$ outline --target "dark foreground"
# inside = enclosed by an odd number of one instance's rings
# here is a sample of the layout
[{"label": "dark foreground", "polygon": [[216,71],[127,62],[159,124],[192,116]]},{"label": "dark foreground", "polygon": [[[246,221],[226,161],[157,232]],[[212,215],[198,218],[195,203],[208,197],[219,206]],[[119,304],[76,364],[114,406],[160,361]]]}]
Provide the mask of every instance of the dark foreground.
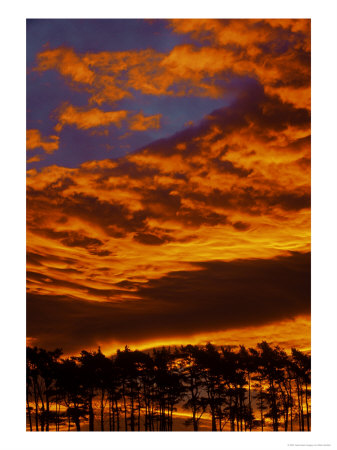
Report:
[{"label": "dark foreground", "polygon": [[310,356],[293,348],[290,355],[281,349],[262,342],[255,348],[234,350],[229,347],[216,348],[211,344],[204,346],[187,345],[172,349],[168,348],[156,349],[150,352],[132,351],[127,347],[112,357],[107,357],[99,350],[95,352],[82,351],[80,356],[63,358],[61,350],[47,351],[43,349],[27,347],[27,431],[255,431],[310,431]]}]

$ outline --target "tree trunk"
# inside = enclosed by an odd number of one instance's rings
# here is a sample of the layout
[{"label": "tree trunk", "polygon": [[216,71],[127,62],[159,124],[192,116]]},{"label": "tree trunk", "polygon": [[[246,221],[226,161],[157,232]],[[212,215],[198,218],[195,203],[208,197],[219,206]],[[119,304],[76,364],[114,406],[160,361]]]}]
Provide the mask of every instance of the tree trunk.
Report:
[{"label": "tree trunk", "polygon": [[120,427],[119,414],[119,409],[117,399],[115,399],[116,416],[117,427],[117,431],[120,431]]},{"label": "tree trunk", "polygon": [[300,392],[299,381],[300,380],[296,379],[297,388],[298,406],[298,415],[299,427],[299,431],[303,431],[302,428],[301,424],[302,424],[301,412],[302,410],[300,396]]},{"label": "tree trunk", "polygon": [[251,385],[250,374],[248,371],[248,391],[249,409],[249,430],[251,433],[252,429],[252,414],[251,397]]},{"label": "tree trunk", "polygon": [[264,430],[263,421],[264,423],[263,410],[263,402],[262,385],[260,380],[260,409],[261,425],[261,429],[262,433]]},{"label": "tree trunk", "polygon": [[56,395],[55,404],[56,421],[55,427],[57,432],[58,430],[59,432],[59,409],[58,402],[58,398]]},{"label": "tree trunk", "polygon": [[35,406],[35,421],[36,431],[39,431],[38,420],[38,415],[39,411],[38,404],[38,399],[36,387],[36,382],[34,378],[33,383],[34,396]]},{"label": "tree trunk", "polygon": [[172,431],[173,415],[173,405],[171,402],[171,405],[168,411],[168,431]]},{"label": "tree trunk", "polygon": [[115,431],[115,410],[113,400],[112,402],[112,406],[111,404],[112,412],[112,417],[113,431]]},{"label": "tree trunk", "polygon": [[232,393],[230,389],[229,409],[229,415],[231,427],[231,431],[235,431],[235,417],[232,405]]},{"label": "tree trunk", "polygon": [[276,397],[274,383],[272,378],[270,381],[271,394],[272,398],[272,409],[273,423],[273,427],[274,431],[278,431],[278,413]]},{"label": "tree trunk", "polygon": [[243,417],[242,410],[243,406],[242,401],[242,393],[241,389],[243,388],[240,387],[239,399],[240,409],[240,431],[243,431],[243,420],[242,422]]},{"label": "tree trunk", "polygon": [[79,431],[77,432],[81,431],[80,425],[80,421],[78,416],[76,411],[76,414],[74,418],[74,420],[76,427],[76,431]]},{"label": "tree trunk", "polygon": [[135,431],[135,427],[134,412],[134,401],[133,388],[131,383],[131,393],[130,391],[131,399],[131,410],[130,425],[131,431]]},{"label": "tree trunk", "polygon": [[123,393],[122,391],[124,406],[124,415],[125,427],[125,431],[128,431],[127,418],[127,411],[126,402],[125,389],[125,385],[123,381]]},{"label": "tree trunk", "polygon": [[138,419],[137,430],[140,431],[141,414],[141,401],[140,396],[140,392],[139,388],[137,392],[138,400]]},{"label": "tree trunk", "polygon": [[89,431],[94,431],[94,414],[92,404],[92,397],[90,394],[89,401]]},{"label": "tree trunk", "polygon": [[47,392],[46,393],[46,422],[46,431],[49,432],[49,398]]},{"label": "tree trunk", "polygon": [[26,397],[27,396],[26,400],[27,404],[27,410],[29,421],[30,431],[32,431],[32,421],[30,408],[29,395],[29,390],[27,385]]},{"label": "tree trunk", "polygon": [[306,381],[305,386],[305,393],[306,405],[306,409],[307,425],[307,431],[310,431],[310,420],[309,415],[308,398],[308,385]]},{"label": "tree trunk", "polygon": [[290,379],[289,387],[290,403],[290,419],[291,431],[293,431],[293,405],[292,388],[292,380]]},{"label": "tree trunk", "polygon": [[196,419],[196,414],[195,407],[193,407],[193,427],[194,431],[198,431],[198,423]]},{"label": "tree trunk", "polygon": [[212,422],[212,431],[217,431],[216,423],[215,412],[214,408],[215,407],[211,408]]},{"label": "tree trunk", "polygon": [[102,387],[101,396],[101,427],[101,431],[104,431],[104,402],[104,398],[105,392],[103,388]]},{"label": "tree trunk", "polygon": [[109,431],[112,431],[112,407],[111,398],[109,395],[108,405],[109,421]]},{"label": "tree trunk", "polygon": [[41,418],[40,423],[41,421],[40,427],[41,425],[41,431],[44,432],[45,420],[45,410],[44,401],[40,386],[37,380],[37,387],[38,395],[41,401]]}]

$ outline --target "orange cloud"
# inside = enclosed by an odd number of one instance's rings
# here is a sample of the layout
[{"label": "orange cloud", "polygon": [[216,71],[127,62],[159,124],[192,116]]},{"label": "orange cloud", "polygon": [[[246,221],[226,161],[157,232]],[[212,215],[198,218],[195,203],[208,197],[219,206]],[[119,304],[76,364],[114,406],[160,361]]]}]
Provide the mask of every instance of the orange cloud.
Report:
[{"label": "orange cloud", "polygon": [[134,131],[143,131],[149,129],[156,129],[160,128],[160,119],[162,115],[158,114],[150,116],[144,116],[142,112],[140,112],[140,113],[133,116],[129,124],[129,128]]},{"label": "orange cloud", "polygon": [[96,75],[82,60],[73,50],[69,48],[62,47],[52,50],[45,50],[37,55],[37,60],[38,64],[35,70],[40,71],[44,71],[53,69],[59,71],[61,75],[68,77],[73,81],[77,83],[92,84]]},{"label": "orange cloud", "polygon": [[89,109],[85,108],[75,107],[71,105],[66,105],[61,111],[58,117],[58,123],[55,128],[58,132],[66,125],[71,125],[75,126],[79,129],[86,129],[114,124],[115,126],[120,127],[122,120],[126,119],[128,112],[124,110],[116,111],[110,111],[106,112],[96,108]]},{"label": "orange cloud", "polygon": [[35,156],[28,159],[27,162],[28,163],[38,162],[41,161],[41,156],[37,155],[35,155]]},{"label": "orange cloud", "polygon": [[39,130],[35,129],[27,130],[26,137],[26,144],[27,150],[32,150],[38,148],[42,148],[45,152],[50,154],[57,150],[59,146],[59,137],[54,135],[50,136],[49,140],[43,139]]},{"label": "orange cloud", "polygon": [[[81,108],[70,105],[66,105],[58,111],[58,123],[54,129],[59,133],[65,125],[76,126],[77,128],[86,130],[91,128],[104,127],[113,125],[119,128],[124,120],[127,124],[130,130],[135,131],[143,131],[152,128],[160,128],[160,122],[161,114],[146,116],[141,112],[135,114],[125,110],[115,111],[104,111],[97,108]],[[106,133],[106,131],[102,131],[101,134]],[[98,134],[97,130],[94,134]]]},{"label": "orange cloud", "polygon": [[[191,269],[191,261],[230,260],[237,258],[274,258],[289,251],[298,252],[310,252],[310,117],[307,111],[282,102],[278,97],[270,97],[261,90],[258,98],[254,84],[255,97],[249,93],[230,107],[211,113],[200,125],[189,127],[176,135],[118,160],[90,161],[73,170],[54,166],[39,171],[29,171],[27,180],[28,194],[27,240],[29,250],[35,255],[45,255],[32,268],[42,276],[30,279],[29,291],[53,295],[56,291],[85,299],[100,301],[119,296],[126,298],[133,296],[132,283],[136,280],[144,282],[150,278],[157,278],[175,270]],[[123,283],[123,293],[118,292],[112,289],[112,285]],[[45,279],[53,277],[60,284],[48,283]]]},{"label": "orange cloud", "polygon": [[177,33],[189,33],[193,38],[206,43],[203,47],[188,45],[176,46],[167,54],[150,49],[140,51],[108,52],[77,54],[71,49],[63,47],[52,50],[45,50],[38,55],[36,71],[44,71],[53,69],[91,94],[90,103],[114,102],[132,96],[132,89],[150,95],[161,95],[182,96],[191,95],[216,97],[222,93],[223,87],[215,82],[218,75],[221,81],[228,76],[243,75],[255,76],[271,93],[280,95],[282,99],[309,108],[311,103],[307,98],[310,85],[310,19],[251,19],[229,20],[197,19],[177,19],[170,22],[172,30]]},{"label": "orange cloud", "polygon": [[[190,19],[176,19],[171,21],[171,27],[175,32],[191,34],[195,39],[207,42],[208,48],[204,47],[197,51],[206,55],[198,60],[195,49],[193,53],[191,45],[173,49],[170,58],[175,60],[176,70],[183,70],[187,60],[186,68],[194,66],[202,70],[214,71],[231,69],[234,73],[241,75],[254,73],[265,87],[275,94],[280,93],[282,99],[297,104],[299,100],[299,106],[310,107],[310,19],[244,19],[240,20]],[[173,57],[178,50],[186,53],[185,58]]]},{"label": "orange cloud", "polygon": [[286,39],[296,40],[300,37],[294,33],[301,32],[306,36],[299,36],[307,41],[310,34],[310,19],[228,19],[224,20],[220,19],[171,19],[170,24],[174,32],[183,34],[190,33],[195,39],[202,40],[213,40],[214,42],[223,44],[234,43],[246,46],[244,47],[256,46],[257,43],[270,42],[276,37],[282,37]]}]

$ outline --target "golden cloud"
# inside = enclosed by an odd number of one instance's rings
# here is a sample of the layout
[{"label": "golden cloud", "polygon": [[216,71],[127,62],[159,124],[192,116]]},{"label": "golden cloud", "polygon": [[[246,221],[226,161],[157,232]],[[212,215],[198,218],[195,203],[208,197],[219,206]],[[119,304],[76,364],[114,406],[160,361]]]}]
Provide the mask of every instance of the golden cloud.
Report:
[{"label": "golden cloud", "polygon": [[45,50],[37,55],[37,59],[38,65],[35,70],[40,71],[44,71],[53,69],[59,71],[61,75],[68,77],[73,81],[77,83],[92,84],[96,75],[81,59],[73,50],[69,48],[62,47],[51,50]]},{"label": "golden cloud", "polygon": [[42,148],[45,152],[50,154],[57,150],[59,146],[59,137],[55,135],[49,136],[49,140],[42,138],[40,131],[36,129],[27,129],[26,144],[27,150],[33,150],[38,148]]},{"label": "golden cloud", "polygon": [[[52,166],[39,171],[29,171],[27,181],[28,194],[27,239],[30,253],[45,256],[34,268],[40,275],[29,280],[29,291],[51,295],[57,291],[85,299],[100,301],[112,298],[128,298],[134,295],[128,283],[160,277],[173,270],[191,268],[191,261],[230,260],[237,258],[273,258],[290,251],[307,253],[310,249],[310,164],[310,117],[305,109],[299,109],[261,91],[258,97],[254,84],[255,95],[249,93],[230,107],[215,111],[197,126],[192,126],[172,137],[152,144],[140,151],[116,160],[92,161],[74,169]],[[125,282],[122,292],[110,286]],[[47,278],[57,280],[62,284],[48,283]]]},{"label": "golden cloud", "polygon": [[67,105],[61,109],[58,118],[58,123],[55,128],[58,133],[66,125],[71,125],[75,126],[79,129],[87,129],[95,127],[106,126],[113,124],[120,128],[122,120],[126,119],[128,112],[124,110],[116,111],[110,111],[106,112],[96,108],[89,109],[85,108],[75,107],[71,105]]},{"label": "golden cloud", "polygon": [[127,124],[130,130],[135,131],[143,131],[152,128],[160,128],[160,122],[161,114],[146,116],[141,112],[135,113],[126,110],[110,111],[104,111],[98,108],[85,108],[77,107],[67,104],[58,109],[57,114],[57,118],[58,122],[55,129],[59,133],[65,125],[74,126],[79,129],[87,130],[92,128],[105,127],[113,125],[119,128],[123,122]]},{"label": "golden cloud", "polygon": [[160,128],[160,119],[162,115],[160,114],[153,115],[149,116],[144,116],[142,112],[138,114],[134,115],[131,119],[129,126],[130,129],[134,131],[144,131],[148,129],[156,129]]}]

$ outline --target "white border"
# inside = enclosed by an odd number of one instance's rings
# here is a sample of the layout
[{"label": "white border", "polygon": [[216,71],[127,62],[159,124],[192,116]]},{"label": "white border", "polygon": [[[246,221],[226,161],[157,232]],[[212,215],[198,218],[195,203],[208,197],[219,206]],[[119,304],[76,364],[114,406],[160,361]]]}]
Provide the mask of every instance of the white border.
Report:
[{"label": "white border", "polygon": [[[5,450],[48,450],[124,448],[153,449],[191,448],[196,449],[214,448],[221,449],[285,449],[289,444],[314,446],[327,444],[336,449],[336,399],[335,379],[337,371],[336,356],[336,262],[337,248],[336,241],[337,221],[336,204],[337,188],[336,184],[337,154],[336,136],[337,66],[336,50],[337,36],[337,3],[333,1],[283,0],[279,2],[253,0],[226,2],[217,0],[197,1],[170,1],[168,6],[163,6],[162,2],[141,0],[118,2],[111,0],[80,1],[60,0],[56,3],[30,0],[1,3],[1,76],[2,96],[1,109],[2,137],[6,138],[2,146],[1,197],[1,231],[2,241],[1,264],[1,364],[0,446]],[[313,383],[313,431],[309,433],[208,433],[179,432],[174,433],[105,433],[25,433],[25,426],[25,226],[25,18],[123,18],[208,17],[241,18],[253,17],[262,18],[312,18],[313,47],[312,98],[313,113],[312,166],[313,185],[312,198],[313,213],[312,270]]]}]

